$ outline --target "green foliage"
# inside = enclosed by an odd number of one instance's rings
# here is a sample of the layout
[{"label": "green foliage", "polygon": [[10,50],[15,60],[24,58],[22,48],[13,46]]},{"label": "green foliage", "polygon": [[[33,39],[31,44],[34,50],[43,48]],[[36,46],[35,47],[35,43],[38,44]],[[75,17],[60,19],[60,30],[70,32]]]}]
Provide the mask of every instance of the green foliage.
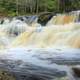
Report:
[{"label": "green foliage", "polygon": [[65,12],[73,10],[79,10],[80,8],[80,0],[0,0],[0,13],[5,14],[7,14],[9,16],[24,15],[29,14],[37,14],[41,12]]},{"label": "green foliage", "polygon": [[14,3],[12,2],[14,1],[5,0],[1,0],[0,3],[0,13],[5,14],[9,14],[7,15],[11,14],[11,16],[15,16],[12,14],[15,14],[16,10],[16,7]]}]

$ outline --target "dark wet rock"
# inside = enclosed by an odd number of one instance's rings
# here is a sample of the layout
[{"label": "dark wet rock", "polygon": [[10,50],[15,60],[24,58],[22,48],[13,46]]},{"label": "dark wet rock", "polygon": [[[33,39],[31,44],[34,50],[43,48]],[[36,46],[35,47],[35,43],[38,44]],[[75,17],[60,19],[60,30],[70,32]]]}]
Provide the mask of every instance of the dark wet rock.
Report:
[{"label": "dark wet rock", "polygon": [[4,22],[4,20],[2,20],[1,19],[0,24],[3,24]]},{"label": "dark wet rock", "polygon": [[52,13],[46,12],[48,13],[44,13],[40,14],[40,16],[38,18],[38,23],[39,23],[43,26],[45,26],[50,19],[56,14]]},{"label": "dark wet rock", "polygon": [[80,68],[76,67],[72,68],[72,69],[75,76],[80,78]]},{"label": "dark wet rock", "polygon": [[16,80],[12,74],[7,71],[1,70],[0,71],[0,80]]}]

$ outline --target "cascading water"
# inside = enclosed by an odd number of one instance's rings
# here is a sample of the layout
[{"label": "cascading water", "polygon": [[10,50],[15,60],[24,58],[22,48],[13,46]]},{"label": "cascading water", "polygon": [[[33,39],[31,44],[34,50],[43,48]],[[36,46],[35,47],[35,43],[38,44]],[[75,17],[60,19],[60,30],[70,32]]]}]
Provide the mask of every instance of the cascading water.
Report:
[{"label": "cascading water", "polygon": [[60,45],[65,47],[69,47],[74,48],[72,47],[79,48],[80,44],[79,46],[79,42],[80,38],[79,40],[80,36],[79,38],[80,35],[78,33],[80,32],[79,28],[80,29],[79,25],[80,25],[79,23],[70,23],[72,24],[67,24],[63,26],[64,25],[52,25],[41,28],[36,27],[35,29],[31,30],[31,32],[25,32],[23,33],[15,39],[12,43],[13,46],[22,46],[20,45],[24,46],[28,46],[31,45],[36,46],[41,48],[54,47],[59,45],[60,47]]},{"label": "cascading water", "polygon": [[[46,25],[47,26],[42,26],[38,23],[37,22],[37,18],[33,17],[32,18],[22,17],[12,19],[12,21],[7,20],[3,22],[0,26],[0,54],[1,52],[0,57],[3,61],[5,58],[5,60],[18,61],[19,60],[23,62],[19,63],[21,64],[16,66],[16,62],[15,64],[14,62],[16,70],[20,69],[21,71],[22,67],[25,68],[26,68],[30,71],[28,71],[31,75],[35,74],[42,79],[37,79],[40,80],[54,80],[58,79],[56,77],[60,78],[58,80],[62,79],[60,80],[75,80],[72,74],[71,73],[70,69],[68,66],[68,64],[72,66],[72,64],[74,65],[78,63],[79,63],[80,59],[79,57],[80,53],[80,28],[79,15],[80,15],[79,11],[75,11],[77,12],[72,12],[68,14],[57,14],[57,15],[52,17],[48,22]],[[69,74],[67,75],[71,74],[71,78],[70,76],[66,79],[64,74],[66,74],[62,72],[65,72]],[[6,62],[6,64],[14,65],[12,64],[11,64],[7,61]],[[55,67],[58,71],[57,73],[55,70],[55,69]],[[60,74],[58,75],[58,73],[59,71],[60,72]],[[51,69],[53,71],[50,73]],[[10,67],[12,70],[14,69]],[[5,64],[3,62],[1,63]],[[60,77],[64,76],[63,77],[63,78]],[[30,68],[33,67],[32,69]],[[41,72],[40,70],[41,67]],[[65,63],[65,67],[64,65]],[[43,70],[44,68],[44,72]],[[61,76],[59,76],[60,75],[61,74]],[[32,80],[31,78],[30,80]],[[31,72],[33,73],[30,73]],[[53,79],[54,78],[56,79]]]}]

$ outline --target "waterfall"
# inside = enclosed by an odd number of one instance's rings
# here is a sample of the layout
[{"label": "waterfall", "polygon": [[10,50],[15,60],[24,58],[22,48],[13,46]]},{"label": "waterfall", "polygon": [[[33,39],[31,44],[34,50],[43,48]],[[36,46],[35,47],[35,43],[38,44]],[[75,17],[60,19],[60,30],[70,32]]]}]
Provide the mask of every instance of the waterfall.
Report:
[{"label": "waterfall", "polygon": [[[80,35],[79,34],[80,30],[78,29],[80,29],[79,25],[80,25],[79,23],[70,23],[72,24],[62,25],[54,25],[48,26],[41,28],[37,28],[36,26],[33,30],[33,27],[32,30],[28,32],[25,32],[18,36],[12,43],[13,46],[14,44],[14,47],[16,43],[16,46],[21,46],[21,45],[24,46],[29,46],[30,45],[42,48],[42,47],[45,48],[49,47],[60,46],[61,45],[62,46],[74,48],[80,48],[80,43],[79,45],[80,41],[79,43],[80,39]],[[38,31],[39,30],[41,31]]]},{"label": "waterfall", "polygon": [[74,11],[69,13],[63,14],[57,14],[52,17],[47,23],[46,26],[41,26],[38,22],[37,24],[38,17],[36,16],[26,16],[16,17],[11,19],[5,18],[3,24],[0,24],[0,33],[2,34],[6,34],[4,35],[3,36],[3,37],[8,38],[10,42],[8,43],[7,47],[9,46],[13,47],[17,47],[21,46],[24,47],[33,46],[37,48],[37,47],[40,48],[60,47],[61,46],[67,48],[80,48],[80,36],[79,34],[80,30],[80,26],[79,19],[80,11]]},{"label": "waterfall", "polygon": [[[64,76],[65,72],[64,74],[63,71],[66,71],[67,75],[69,79],[70,80],[76,80],[74,75],[73,74],[72,68],[72,64],[74,65],[80,63],[80,11],[71,11],[73,12],[62,14],[57,14],[52,17],[52,15],[51,16],[52,18],[51,19],[47,17],[48,20],[47,21],[44,17],[45,20],[42,20],[41,22],[45,21],[45,24],[47,25],[42,25],[39,23],[38,22],[38,16],[22,16],[11,18],[0,19],[0,59],[6,60],[7,63],[4,63],[5,61],[1,62],[5,64],[8,64],[12,65],[12,62],[16,65],[15,61],[18,60],[16,61],[20,60],[21,61],[21,65],[15,67],[16,70],[21,69],[27,67],[26,71],[28,69],[31,75],[35,74],[42,78],[47,80],[52,80],[53,76],[56,73],[57,73],[57,78],[58,77],[59,77],[58,73],[62,74],[63,78],[60,79],[63,80],[69,80],[64,77]],[[9,67],[5,66],[8,68],[10,67],[12,69],[10,65]],[[44,69],[46,70],[44,71],[40,71]],[[36,71],[38,71],[37,74],[36,73]],[[13,61],[10,63],[8,62]],[[58,69],[58,71],[59,72],[55,72],[57,71]],[[10,60],[11,61],[7,61],[8,60]],[[53,69],[52,70],[52,71],[49,70]],[[54,79],[56,80],[58,78]],[[50,78],[48,79],[45,78]],[[24,66],[25,65],[27,66]]]}]

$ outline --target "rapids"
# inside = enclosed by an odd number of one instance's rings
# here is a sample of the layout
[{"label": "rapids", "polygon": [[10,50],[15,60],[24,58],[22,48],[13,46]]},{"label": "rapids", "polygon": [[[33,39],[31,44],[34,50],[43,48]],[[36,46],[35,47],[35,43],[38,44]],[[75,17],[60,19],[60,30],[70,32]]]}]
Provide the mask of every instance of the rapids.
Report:
[{"label": "rapids", "polygon": [[[47,24],[45,25],[47,26],[42,26],[38,23],[37,22],[37,18],[32,16],[32,18],[25,17],[13,18],[10,22],[10,19],[5,19],[3,24],[0,25],[0,30],[1,38],[2,36],[5,38],[5,42],[7,39],[9,43],[7,46],[10,47],[15,47],[24,46],[22,47],[34,46],[35,48],[39,47],[38,48],[57,47],[61,47],[60,46],[68,48],[80,48],[80,36],[79,34],[80,30],[79,15],[79,11],[74,12],[76,11],[66,14],[57,14],[57,15],[52,17],[51,20],[49,20]],[[1,39],[1,40],[4,46],[4,42],[2,38]],[[28,21],[28,23],[25,22]],[[1,45],[2,47],[2,44]]]},{"label": "rapids", "polygon": [[64,47],[76,48],[80,48],[80,41],[79,43],[80,39],[80,34],[79,36],[80,28],[79,24],[80,25],[79,23],[78,23],[69,23],[71,24],[61,25],[52,25],[41,28],[40,26],[38,29],[38,27],[34,29],[29,32],[25,32],[23,33],[15,39],[12,43],[12,47],[17,46],[35,46],[37,49],[37,47],[40,48],[45,48],[49,47],[49,48],[61,46]]},{"label": "rapids", "polygon": [[[32,76],[34,73],[42,78],[44,77],[46,79],[37,79],[40,80],[53,80],[52,78],[54,74],[52,73],[56,73],[55,71],[57,68],[58,72],[61,72],[60,74],[62,74],[61,76],[65,77],[64,76],[61,71],[65,71],[67,73],[68,77],[68,79],[60,79],[63,80],[75,80],[73,73],[71,69],[72,65],[79,65],[80,63],[80,28],[80,24],[79,19],[80,11],[74,11],[69,13],[63,14],[58,14],[54,16],[49,20],[45,26],[42,26],[41,24],[37,22],[38,19],[39,18],[34,16],[30,17],[25,17],[27,16],[14,18],[12,20],[8,18],[4,18],[6,19],[0,21],[1,22],[0,27],[0,64],[5,66],[10,69],[14,71],[14,70],[11,66],[12,65],[15,65],[15,69],[21,71],[23,67],[24,71],[23,72],[26,70],[25,67],[30,70],[28,71]],[[21,61],[20,65],[16,65],[15,61],[19,61],[19,60]],[[42,71],[44,67],[45,72],[43,71],[42,73]],[[4,63],[6,59],[6,65],[4,64]],[[53,71],[50,73],[51,69]],[[11,67],[6,66],[8,65],[11,65],[9,66]],[[12,62],[12,63],[10,62],[11,60]],[[41,67],[41,72],[40,70]],[[38,74],[35,73],[37,72]],[[48,77],[45,76],[47,75]],[[56,76],[58,77],[57,74]],[[31,78],[30,80],[32,80]],[[55,78],[54,80],[56,80]],[[59,80],[58,78],[57,80]],[[1,62],[2,61],[4,62]],[[24,66],[25,65],[27,66]]]}]

